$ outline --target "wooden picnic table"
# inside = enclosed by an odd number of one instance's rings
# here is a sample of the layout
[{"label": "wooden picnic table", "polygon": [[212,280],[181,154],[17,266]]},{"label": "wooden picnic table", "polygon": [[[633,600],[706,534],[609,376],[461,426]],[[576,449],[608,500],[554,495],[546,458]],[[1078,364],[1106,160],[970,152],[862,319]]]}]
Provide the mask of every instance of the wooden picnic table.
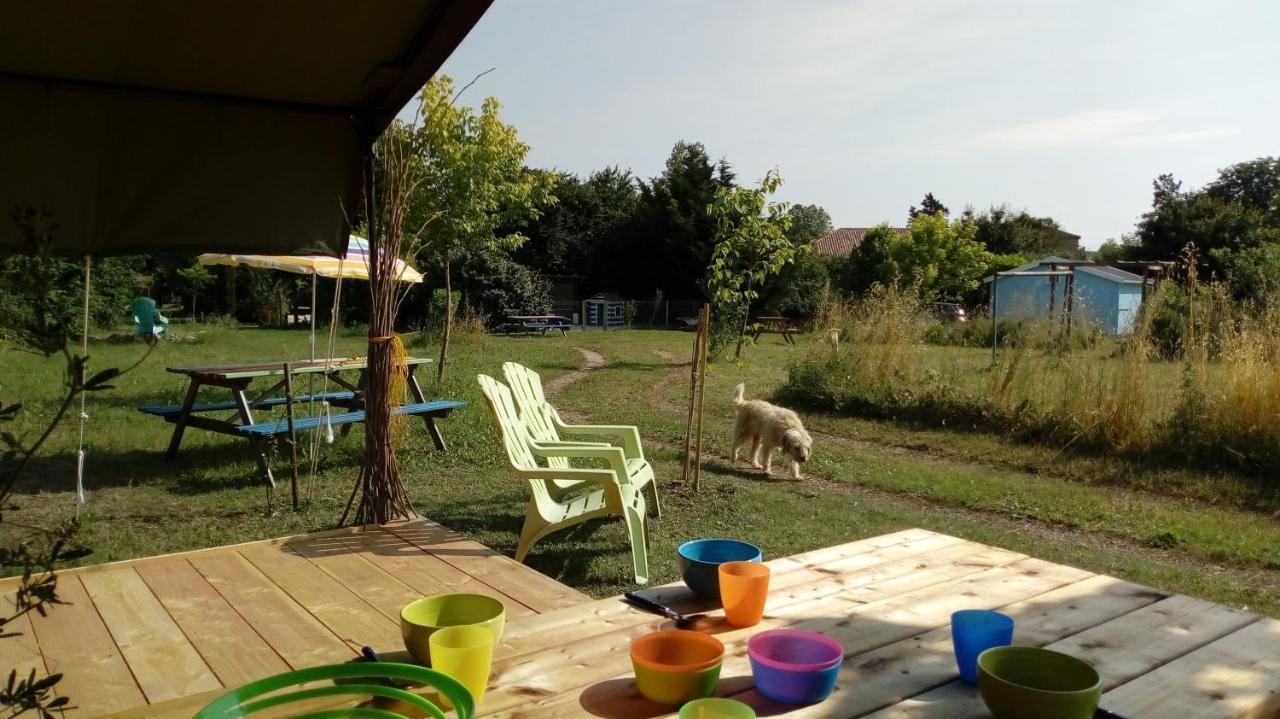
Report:
[{"label": "wooden picnic table", "polygon": [[798,334],[802,331],[791,318],[778,316],[762,316],[756,318],[752,328],[753,340],[758,341],[762,334],[780,334],[788,344],[794,344],[793,335]]},{"label": "wooden picnic table", "polygon": [[[175,425],[165,457],[171,461],[175,459],[186,429],[192,427],[229,435],[244,436],[240,428],[255,424],[253,409],[282,404],[276,393],[286,386],[285,361],[168,367],[167,372],[185,375],[189,382],[183,403],[178,407],[142,407],[142,411],[160,416]],[[303,361],[288,363],[290,377],[310,375],[323,375],[344,392],[301,398],[328,402],[336,407],[363,408],[363,390],[368,363],[366,358],[336,358],[331,360]],[[258,435],[248,435],[260,473],[268,483],[275,485],[268,460],[266,443]],[[427,402],[415,376],[416,367],[430,363],[432,359],[411,357],[406,360],[408,368],[407,384],[415,403]],[[197,404],[198,391],[205,386],[224,388],[229,392],[232,401]],[[423,417],[437,449],[444,451],[446,445],[431,415],[424,413]],[[251,384],[259,380],[276,380],[252,399],[246,394]],[[236,414],[228,420],[206,416],[213,413],[224,413],[230,410]],[[358,378],[352,381],[342,375],[358,371]]]},{"label": "wooden picnic table", "polygon": [[512,315],[507,317],[506,329],[508,334],[514,331],[532,332],[539,329],[544,336],[548,331],[559,330],[563,336],[567,336],[567,330],[573,326],[571,318],[558,315]]},{"label": "wooden picnic table", "polygon": [[[727,645],[717,694],[747,702],[762,716],[825,718],[852,717],[945,719],[989,716],[975,689],[958,681],[948,627],[951,612],[965,608],[996,608],[1016,619],[1015,643],[1050,647],[1093,662],[1104,679],[1103,707],[1131,719],[1210,719],[1275,717],[1280,709],[1280,621],[930,531],[912,529],[772,560],[771,592],[762,624],[737,630],[717,619],[723,614],[698,600],[680,584],[645,590],[644,594],[687,611],[711,610],[710,630]],[[672,625],[611,598],[565,605],[535,614],[508,602],[508,619],[479,715],[512,719],[599,717],[612,719],[672,717],[675,710],[645,701],[634,688],[628,650],[631,638]],[[296,550],[298,555],[265,563],[258,552],[240,551],[292,594],[267,601],[247,598],[248,619],[268,642],[277,636],[299,645],[288,657],[291,665],[328,661],[344,652],[297,654],[312,645],[291,632],[331,626],[346,643],[345,652],[364,642],[394,659],[398,636],[388,619],[410,594],[402,587],[391,593],[368,577],[373,571],[345,553],[370,546],[357,534],[336,540],[345,547],[337,552],[318,545]],[[744,646],[753,633],[782,626],[820,631],[840,641],[846,656],[835,692],[825,702],[809,706],[779,705],[754,692]],[[189,659],[193,671],[207,677],[206,665],[239,667],[237,679],[267,674],[279,664],[276,654],[264,654],[272,665],[249,665],[243,648],[206,626],[211,645]],[[123,717],[186,717],[219,694],[193,682],[189,697],[124,713]],[[244,581],[226,576],[240,564],[190,560],[217,587],[245,593]],[[410,583],[413,558],[375,551],[362,556]],[[141,657],[187,641],[179,631],[144,635],[153,645],[128,647]],[[119,642],[140,629],[118,610],[98,613]],[[187,593],[180,584],[156,592],[164,603],[169,592]],[[140,683],[157,680],[136,667],[133,674]],[[294,567],[286,585],[279,577],[286,564]],[[191,612],[195,605],[175,601],[173,608]],[[463,560],[462,553],[438,555],[447,561]],[[322,587],[308,584],[310,573],[324,580]],[[378,607],[359,606],[354,592]],[[116,606],[132,594],[109,595]],[[167,664],[161,674],[181,671]],[[495,556],[494,570],[506,566]]]}]

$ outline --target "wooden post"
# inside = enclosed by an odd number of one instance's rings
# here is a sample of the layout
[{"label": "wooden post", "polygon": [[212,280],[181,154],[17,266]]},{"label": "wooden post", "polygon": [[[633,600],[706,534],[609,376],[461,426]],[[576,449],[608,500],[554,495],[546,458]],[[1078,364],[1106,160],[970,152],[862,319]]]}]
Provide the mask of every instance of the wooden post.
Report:
[{"label": "wooden post", "polygon": [[998,332],[997,301],[997,286],[1000,273],[996,273],[992,279],[991,287],[990,316],[992,324],[992,366],[996,365],[997,361]]},{"label": "wooden post", "polygon": [[688,399],[689,403],[684,448],[684,456],[682,476],[682,482],[688,483],[689,479],[690,465],[692,454],[692,437],[697,387],[698,368],[703,329],[700,312],[699,317],[699,324],[694,335],[694,341],[690,366],[690,381]]},{"label": "wooden post", "polygon": [[293,510],[298,511],[299,505],[298,466],[296,432],[294,416],[294,397],[292,384],[290,363],[285,362],[283,366],[284,372],[284,383],[286,402],[286,413],[288,428],[288,433],[291,455],[291,493]]},{"label": "wooden post", "polygon": [[705,401],[706,369],[708,351],[710,322],[709,317],[710,311],[709,304],[704,304],[700,314],[699,325],[701,329],[701,343],[699,359],[699,369],[696,441],[696,449],[694,459],[694,469],[693,488],[696,493],[699,488],[703,425],[703,412]]}]

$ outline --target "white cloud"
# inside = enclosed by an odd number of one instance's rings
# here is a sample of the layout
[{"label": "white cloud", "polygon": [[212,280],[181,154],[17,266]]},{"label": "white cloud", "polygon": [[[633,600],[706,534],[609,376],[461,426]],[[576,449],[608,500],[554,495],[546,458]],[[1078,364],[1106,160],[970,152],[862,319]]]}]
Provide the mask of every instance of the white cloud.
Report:
[{"label": "white cloud", "polygon": [[1122,145],[1126,146],[1192,143],[1237,134],[1241,131],[1233,127],[1216,127],[1197,129],[1169,129],[1167,117],[1154,112],[1132,109],[1106,109],[1079,112],[1008,126],[982,130],[970,135],[936,145],[929,150],[961,154],[969,152],[1021,152],[1052,149],[1056,150],[1085,147]]}]

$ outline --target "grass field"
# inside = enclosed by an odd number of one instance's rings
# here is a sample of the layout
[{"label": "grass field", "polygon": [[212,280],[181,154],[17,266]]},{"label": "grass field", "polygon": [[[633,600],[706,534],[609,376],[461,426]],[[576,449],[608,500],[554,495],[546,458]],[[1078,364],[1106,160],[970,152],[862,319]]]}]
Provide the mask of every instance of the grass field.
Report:
[{"label": "grass field", "polygon": [[[474,337],[459,343],[443,386],[421,373],[427,395],[470,402],[442,424],[451,451],[435,454],[421,425],[413,421],[400,452],[406,483],[418,511],[502,551],[513,552],[526,501],[525,489],[510,477],[473,378],[478,371],[498,375],[501,362],[512,358],[537,369],[546,381],[582,366],[580,347],[603,355],[606,364],[579,377],[552,400],[582,418],[639,425],[660,483],[666,513],[652,527],[651,561],[656,582],[675,579],[674,546],[697,536],[737,536],[754,541],[773,557],[917,525],[1069,564],[1280,616],[1280,524],[1272,514],[1236,506],[1248,483],[1232,477],[1059,452],[1057,448],[1009,443],[994,434],[819,414],[805,416],[817,445],[804,482],[769,479],[726,463],[732,386],[744,380],[751,396],[768,396],[785,382],[788,364],[807,352],[807,337],[795,348],[769,338],[746,351],[743,364],[719,363],[713,368],[707,398],[706,461],[699,493],[679,482],[689,368],[678,366],[690,352],[691,336],[682,333],[635,331],[524,338]],[[246,442],[190,429],[177,463],[162,460],[172,426],[136,411],[137,405],[180,401],[185,378],[163,371],[169,365],[306,357],[306,335],[300,331],[212,328],[197,343],[162,343],[144,364],[90,404],[85,540],[98,562],[329,528],[337,520],[357,472],[362,436],[358,431],[323,449],[318,477],[303,482],[311,501],[298,514],[287,510],[287,490],[278,492],[271,515]],[[541,542],[528,564],[598,597],[627,588],[630,561],[621,522],[592,523]],[[74,512],[74,424],[66,424],[17,496],[22,512],[5,515],[28,523],[53,522]],[[61,379],[61,362],[1,348],[0,399],[27,401],[18,429],[32,432],[52,409]],[[128,365],[141,353],[142,345],[103,343],[90,347],[95,367]],[[353,331],[339,338],[338,354],[361,354],[364,336]],[[957,363],[977,362],[983,351],[947,348]],[[276,477],[287,478],[286,462],[276,458]]]}]

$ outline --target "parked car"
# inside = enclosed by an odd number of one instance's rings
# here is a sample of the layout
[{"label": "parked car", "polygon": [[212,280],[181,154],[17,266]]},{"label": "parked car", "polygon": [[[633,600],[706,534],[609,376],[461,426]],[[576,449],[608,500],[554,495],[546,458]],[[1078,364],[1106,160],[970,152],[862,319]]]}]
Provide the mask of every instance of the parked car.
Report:
[{"label": "parked car", "polygon": [[944,323],[957,322],[967,322],[967,317],[964,307],[957,303],[938,302],[933,304],[933,314],[939,321]]}]

